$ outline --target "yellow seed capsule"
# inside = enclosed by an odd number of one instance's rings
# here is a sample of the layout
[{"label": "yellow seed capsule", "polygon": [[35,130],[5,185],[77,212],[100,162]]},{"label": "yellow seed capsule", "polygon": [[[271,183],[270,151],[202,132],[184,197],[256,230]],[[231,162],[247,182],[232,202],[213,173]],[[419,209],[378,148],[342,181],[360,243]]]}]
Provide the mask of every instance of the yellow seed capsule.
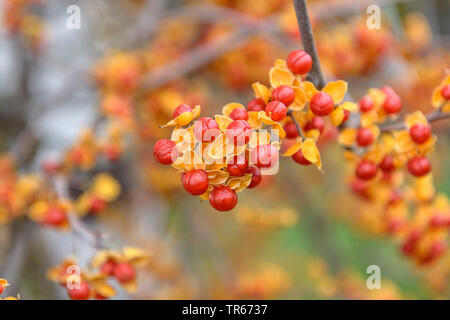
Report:
[{"label": "yellow seed capsule", "polygon": [[194,114],[191,112],[185,112],[181,114],[175,119],[176,123],[180,126],[183,126],[188,124],[193,120]]}]

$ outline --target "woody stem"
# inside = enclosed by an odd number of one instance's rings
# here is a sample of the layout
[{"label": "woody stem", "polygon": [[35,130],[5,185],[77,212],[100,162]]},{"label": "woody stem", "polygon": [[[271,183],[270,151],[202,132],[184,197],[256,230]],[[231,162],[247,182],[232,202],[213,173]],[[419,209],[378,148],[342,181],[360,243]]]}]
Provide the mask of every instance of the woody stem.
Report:
[{"label": "woody stem", "polygon": [[[406,123],[403,121],[399,122],[391,123],[388,124],[380,125],[380,131],[383,132],[394,131],[403,130],[407,129]],[[446,119],[450,119],[450,113],[444,113],[440,110],[436,111],[428,114],[426,117],[429,123],[432,123],[437,121]]]},{"label": "woody stem", "polygon": [[292,121],[295,125],[297,129],[297,131],[300,137],[303,138],[304,138],[301,127],[300,126],[298,122],[293,115],[293,114],[292,110],[289,110],[287,114],[291,119]]},{"label": "woody stem", "polygon": [[306,52],[312,57],[313,64],[308,76],[320,91],[326,85],[326,81],[321,69],[320,63],[315,42],[310,20],[306,3],[306,0],[294,0],[294,6],[297,18],[298,26],[300,31],[303,47]]}]

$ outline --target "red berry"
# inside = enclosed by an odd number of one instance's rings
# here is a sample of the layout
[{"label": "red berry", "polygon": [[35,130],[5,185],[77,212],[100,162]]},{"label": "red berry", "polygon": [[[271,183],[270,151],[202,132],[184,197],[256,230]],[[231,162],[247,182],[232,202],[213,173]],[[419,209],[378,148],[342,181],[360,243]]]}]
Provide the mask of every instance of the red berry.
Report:
[{"label": "red berry", "polygon": [[262,179],[262,177],[261,172],[259,168],[254,166],[250,166],[247,170],[247,173],[251,173],[252,174],[252,178],[250,183],[247,188],[252,189],[250,188],[254,188],[259,185]]},{"label": "red berry", "polygon": [[278,162],[279,156],[277,149],[273,145],[269,144],[259,145],[254,148],[251,152],[251,160],[253,164],[259,168],[270,168],[274,166]]},{"label": "red berry", "polygon": [[219,211],[227,211],[231,210],[236,206],[237,202],[237,196],[235,191],[226,186],[220,186],[213,189],[210,195],[209,200],[212,207]]},{"label": "red berry", "polygon": [[392,94],[387,96],[387,97],[383,105],[383,107],[384,111],[388,114],[394,114],[399,113],[402,107],[402,102],[400,97],[395,93]]},{"label": "red berry", "polygon": [[183,104],[181,104],[175,109],[172,116],[174,120],[176,118],[183,113],[187,112],[191,112],[192,110],[192,109],[189,105]]},{"label": "red berry", "polygon": [[107,204],[107,202],[100,198],[96,196],[93,196],[91,200],[91,202],[89,212],[92,214],[96,214],[102,211],[106,208]]},{"label": "red berry", "polygon": [[298,132],[297,127],[294,122],[290,121],[285,124],[284,127],[283,127],[286,133],[286,138],[291,139],[298,137]]},{"label": "red berry", "polygon": [[247,110],[246,110],[243,108],[237,108],[233,109],[229,116],[231,119],[236,120],[248,120],[248,115]]},{"label": "red berry", "polygon": [[374,141],[374,137],[372,132],[370,129],[366,128],[359,128],[357,132],[357,135],[356,140],[359,146],[365,147],[369,145]]},{"label": "red berry", "polygon": [[369,180],[375,177],[377,172],[377,166],[373,163],[367,160],[362,160],[357,166],[355,172],[356,176],[361,179],[364,180]]},{"label": "red berry", "polygon": [[272,95],[272,100],[278,101],[282,102],[285,106],[288,106],[295,101],[295,93],[293,89],[289,86],[285,85],[281,85],[273,90]]},{"label": "red berry", "polygon": [[342,121],[342,123],[344,123],[349,119],[350,115],[350,111],[349,110],[345,110],[344,108],[344,117]]},{"label": "red berry", "polygon": [[431,171],[431,164],[429,160],[424,156],[415,156],[415,157],[409,160],[407,164],[407,168],[410,173],[414,176],[418,177],[423,176],[427,174]]},{"label": "red berry", "polygon": [[431,128],[429,125],[419,124],[421,123],[416,123],[410,128],[409,133],[413,141],[418,144],[421,144],[425,142],[430,138],[431,134]]},{"label": "red berry", "polygon": [[194,135],[196,139],[202,142],[210,142],[214,141],[217,136],[220,135],[220,131],[218,123],[213,119],[208,117],[204,117],[199,119],[194,123]]},{"label": "red berry", "polygon": [[261,98],[256,98],[252,100],[247,104],[247,110],[250,111],[255,111],[257,112],[266,110],[265,109],[266,105],[265,101]]},{"label": "red berry", "polygon": [[247,121],[243,120],[233,120],[227,127],[226,131],[226,135],[228,139],[234,141],[235,146],[236,145],[242,145],[247,144],[250,139],[252,132],[251,126],[250,125]]},{"label": "red berry", "polygon": [[441,92],[442,95],[444,99],[449,100],[450,100],[450,84],[448,85],[446,85],[442,87]]},{"label": "red berry", "polygon": [[209,179],[207,173],[203,170],[192,170],[185,173],[182,178],[182,182],[184,187],[187,192],[193,195],[199,195],[203,194],[207,191],[209,183]]},{"label": "red berry", "polygon": [[302,75],[308,73],[312,66],[312,59],[310,55],[304,51],[302,50],[296,50],[291,52],[290,52],[287,58],[287,65],[290,70],[295,74],[299,74]]},{"label": "red berry", "polygon": [[388,86],[383,86],[381,89],[386,96],[387,97],[392,95],[396,95],[396,93],[393,89],[392,87]]},{"label": "red berry", "polygon": [[334,107],[334,102],[332,98],[327,94],[323,92],[320,92],[315,94],[312,98],[310,102],[310,108],[314,115],[319,116],[325,116],[329,114],[333,111]]},{"label": "red berry", "polygon": [[266,114],[271,117],[272,121],[280,121],[284,119],[286,117],[287,113],[287,109],[284,103],[283,103],[279,101],[273,101],[269,103],[268,103],[265,109]]},{"label": "red berry", "polygon": [[114,270],[116,266],[116,263],[112,260],[109,259],[101,265],[100,268],[101,273],[111,276],[114,274]]},{"label": "red berry", "polygon": [[48,210],[45,216],[43,223],[47,225],[54,226],[59,226],[65,222],[66,220],[66,215],[65,211],[57,207],[53,207]]},{"label": "red berry", "polygon": [[391,155],[385,155],[382,160],[379,164],[379,168],[384,172],[390,172],[395,169],[394,160],[393,156]]},{"label": "red berry", "polygon": [[363,198],[368,199],[370,198],[369,189],[368,191],[368,186],[367,182],[359,179],[355,179],[350,185],[352,191],[356,194]]},{"label": "red berry", "polygon": [[96,300],[106,300],[109,298],[107,297],[106,297],[97,292],[95,292],[94,297]]},{"label": "red berry", "polygon": [[90,296],[90,290],[89,285],[85,282],[80,282],[78,287],[76,284],[73,284],[74,288],[69,289],[68,287],[67,290],[69,296],[71,300],[88,300]]},{"label": "red berry", "polygon": [[61,164],[59,161],[52,159],[45,159],[41,166],[42,170],[47,174],[50,175],[54,174],[61,168]]},{"label": "red berry", "polygon": [[248,163],[248,161],[245,156],[239,155],[235,155],[227,166],[227,170],[231,176],[244,176],[247,171]]},{"label": "red berry", "polygon": [[310,161],[305,158],[301,150],[300,150],[293,155],[292,154],[292,158],[296,163],[307,166],[313,164]]},{"label": "red berry", "polygon": [[325,123],[323,119],[320,117],[314,117],[310,122],[306,123],[305,128],[304,126],[305,131],[307,131],[315,129],[319,131],[321,135],[323,132],[325,127]]},{"label": "red berry", "polygon": [[361,112],[367,112],[373,109],[374,105],[374,102],[370,96],[367,95],[365,96],[359,100],[359,107]]},{"label": "red berry", "polygon": [[0,284],[0,296],[2,294],[4,290],[4,286]]},{"label": "red berry", "polygon": [[114,275],[117,280],[121,283],[126,283],[134,279],[135,277],[135,271],[133,267],[130,264],[126,263],[120,263],[115,266],[114,271]]},{"label": "red berry", "polygon": [[173,141],[166,139],[160,139],[155,144],[153,149],[153,153],[155,160],[161,164],[166,165],[172,164],[175,160],[178,154],[176,149],[176,145]]}]

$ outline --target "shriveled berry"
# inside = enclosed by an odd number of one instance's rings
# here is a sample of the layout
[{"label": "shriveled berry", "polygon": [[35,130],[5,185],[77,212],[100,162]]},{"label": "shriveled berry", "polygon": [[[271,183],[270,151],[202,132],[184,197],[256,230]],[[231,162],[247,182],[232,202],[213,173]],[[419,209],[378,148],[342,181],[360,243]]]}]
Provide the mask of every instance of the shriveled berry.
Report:
[{"label": "shriveled berry", "polygon": [[226,135],[229,140],[233,141],[235,145],[242,145],[247,144],[250,139],[252,131],[250,125],[247,121],[243,120],[233,120],[227,127],[226,131]]},{"label": "shriveled berry", "polygon": [[431,171],[431,164],[429,160],[424,156],[416,156],[414,157],[408,161],[407,166],[408,171],[414,176],[418,177],[423,176],[427,174]]},{"label": "shriveled berry", "polygon": [[373,162],[366,160],[362,160],[357,166],[355,172],[356,176],[360,179],[365,180],[369,180],[375,177],[377,173],[377,167]]},{"label": "shriveled berry", "polygon": [[319,116],[325,116],[329,114],[333,111],[334,107],[334,102],[332,98],[327,94],[323,92],[320,92],[315,94],[312,98],[310,102],[310,108],[314,115]]},{"label": "shriveled berry", "polygon": [[261,183],[262,177],[261,172],[259,168],[255,166],[249,166],[246,172],[252,174],[252,178],[250,183],[247,188],[252,189],[250,188],[254,188],[257,186]]},{"label": "shriveled berry", "polygon": [[74,284],[73,283],[73,288],[67,288],[68,296],[69,294],[70,299],[75,300],[88,300],[90,296],[90,288],[88,284],[83,281],[78,284],[80,285]]},{"label": "shriveled berry", "polygon": [[297,127],[293,121],[290,121],[285,124],[283,128],[285,130],[286,134],[286,138],[291,139],[298,137],[298,132]]},{"label": "shriveled berry", "polygon": [[175,142],[167,139],[160,139],[155,144],[153,149],[153,153],[155,160],[161,164],[166,165],[172,164],[176,159],[178,155]]},{"label": "shriveled berry", "polygon": [[379,164],[379,168],[384,172],[390,172],[395,169],[394,159],[392,155],[385,155],[382,160]]},{"label": "shriveled berry", "polygon": [[233,109],[229,116],[231,119],[236,120],[248,120],[248,115],[247,110],[246,110],[243,108],[237,108]]},{"label": "shriveled berry", "polygon": [[374,106],[374,102],[372,98],[369,96],[367,95],[365,96],[359,100],[358,104],[361,112],[367,112],[372,110]]},{"label": "shriveled berry", "polygon": [[301,150],[298,150],[293,156],[292,154],[292,159],[297,163],[301,165],[307,166],[313,164],[310,161],[305,158]]},{"label": "shriveled berry", "polygon": [[272,121],[280,121],[284,119],[286,117],[287,113],[287,109],[284,103],[283,103],[279,101],[273,101],[269,103],[268,103],[265,109],[266,114],[271,117]]},{"label": "shriveled berry", "polygon": [[279,156],[278,150],[271,144],[266,144],[264,145],[259,145],[254,148],[251,152],[251,160],[253,164],[259,168],[270,168],[274,166],[278,162]]},{"label": "shriveled berry", "polygon": [[235,191],[230,188],[226,186],[219,186],[214,188],[210,194],[209,198],[211,206],[215,209],[219,211],[227,211],[231,210],[236,206],[237,202],[237,196]]},{"label": "shriveled berry", "polygon": [[128,263],[119,263],[115,266],[114,271],[114,275],[117,280],[121,283],[126,283],[134,279],[135,277],[135,269]]},{"label": "shriveled berry", "polygon": [[248,161],[245,156],[240,155],[236,155],[230,159],[230,163],[228,163],[227,168],[227,170],[231,176],[243,176],[246,174],[248,165]]},{"label": "shriveled berry", "polygon": [[285,106],[288,106],[295,101],[295,93],[292,87],[291,87],[287,85],[281,85],[273,90],[272,95],[272,100],[274,101],[278,101],[282,102]]},{"label": "shriveled berry", "polygon": [[431,128],[429,125],[425,125],[420,123],[416,123],[410,128],[409,133],[411,138],[415,143],[420,144],[421,144],[427,141],[431,136]]},{"label": "shriveled berry", "polygon": [[442,87],[441,91],[441,95],[442,95],[444,99],[449,100],[450,100],[450,84],[448,85],[446,85]]},{"label": "shriveled berry", "polygon": [[305,131],[313,130],[313,129],[317,130],[322,134],[324,130],[325,126],[325,124],[324,120],[320,117],[319,117],[315,116],[317,117],[312,118],[312,120],[307,123],[306,122],[305,128],[304,126]]},{"label": "shriveled berry", "polygon": [[255,111],[257,112],[266,110],[265,109],[266,105],[265,101],[261,98],[256,98],[252,100],[247,104],[247,110],[250,111]]},{"label": "shriveled berry", "polygon": [[310,55],[304,51],[302,50],[297,50],[290,52],[287,58],[287,65],[290,70],[295,74],[303,75],[304,74],[308,73],[312,67],[312,59]]},{"label": "shriveled berry", "polygon": [[207,191],[209,183],[209,179],[207,173],[203,170],[192,170],[185,173],[182,178],[182,182],[184,187],[187,192],[193,195],[199,195],[203,194]]},{"label": "shriveled berry", "polygon": [[204,117],[199,119],[194,123],[194,135],[196,139],[202,142],[210,142],[214,141],[216,137],[220,135],[220,131],[218,123],[213,119],[208,117]]},{"label": "shriveled berry", "polygon": [[374,136],[371,130],[367,128],[359,128],[357,132],[357,135],[356,140],[359,146],[365,147],[371,144],[374,140]]}]

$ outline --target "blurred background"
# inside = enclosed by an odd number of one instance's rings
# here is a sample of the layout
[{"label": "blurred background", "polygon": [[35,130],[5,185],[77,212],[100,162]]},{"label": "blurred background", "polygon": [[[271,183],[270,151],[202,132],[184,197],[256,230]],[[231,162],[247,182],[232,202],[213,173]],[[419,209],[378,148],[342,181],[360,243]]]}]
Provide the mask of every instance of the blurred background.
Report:
[{"label": "blurred background", "polygon": [[[446,254],[430,265],[419,266],[402,254],[398,240],[383,228],[383,221],[361,210],[361,202],[346,183],[345,161],[332,129],[320,139],[325,174],[284,159],[276,176],[265,176],[259,188],[239,193],[239,204],[232,212],[220,213],[185,192],[175,169],[161,166],[153,160],[152,149],[156,139],[170,137],[171,130],[157,128],[169,120],[174,109],[181,103],[202,105],[202,116],[214,116],[228,102],[248,103],[253,97],[251,83],[258,81],[268,83],[268,72],[276,58],[285,59],[289,51],[302,47],[292,0],[1,0],[0,68],[0,223],[0,276],[12,284],[7,290],[8,295],[20,294],[23,299],[67,299],[66,291],[46,277],[47,271],[69,256],[75,257],[83,269],[97,250],[78,229],[49,226],[30,211],[24,195],[30,184],[38,187],[42,199],[52,199],[50,188],[43,178],[62,163],[71,168],[66,171],[69,193],[79,211],[83,226],[102,233],[112,248],[130,245],[142,248],[151,254],[150,263],[138,271],[138,291],[130,295],[115,283],[119,299],[242,299],[246,298],[301,299],[432,299],[449,297],[450,254]],[[450,70],[450,1],[446,0],[309,0],[308,4],[320,57],[327,79],[338,78],[348,82],[350,94],[356,99],[360,99],[368,88],[390,85],[402,96],[405,111],[420,110],[426,113],[432,111],[431,94]],[[432,159],[436,189],[445,194],[450,194],[449,125],[444,121],[432,126],[439,138]],[[104,172],[120,185],[121,194],[106,201],[96,198],[91,183]],[[374,4],[381,8],[381,29],[369,30],[366,25],[367,7]],[[368,265],[378,265],[381,270],[381,290],[369,290],[366,285]],[[79,8],[80,28],[69,28],[68,20]],[[10,188],[22,176],[25,187]]]}]

